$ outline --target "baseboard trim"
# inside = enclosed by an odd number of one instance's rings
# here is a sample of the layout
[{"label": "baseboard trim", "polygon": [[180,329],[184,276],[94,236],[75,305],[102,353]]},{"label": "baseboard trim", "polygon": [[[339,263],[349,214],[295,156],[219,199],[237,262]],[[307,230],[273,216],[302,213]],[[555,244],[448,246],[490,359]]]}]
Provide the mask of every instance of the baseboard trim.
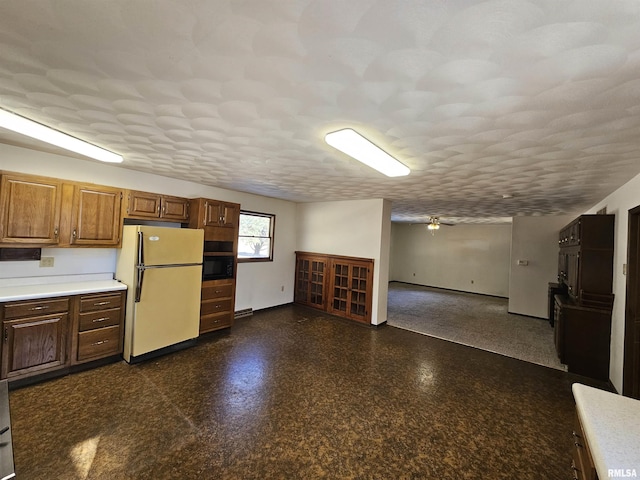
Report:
[{"label": "baseboard trim", "polygon": [[475,292],[456,289],[427,285],[416,283],[401,281],[393,280],[388,283],[399,283],[436,289],[440,290],[478,295],[495,298],[508,299],[508,296],[504,296]]}]

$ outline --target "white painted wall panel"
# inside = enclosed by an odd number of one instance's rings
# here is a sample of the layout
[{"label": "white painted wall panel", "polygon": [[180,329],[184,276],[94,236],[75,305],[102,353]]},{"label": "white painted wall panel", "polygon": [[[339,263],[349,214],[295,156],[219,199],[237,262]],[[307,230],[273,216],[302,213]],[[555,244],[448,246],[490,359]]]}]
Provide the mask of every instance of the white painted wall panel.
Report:
[{"label": "white painted wall panel", "polygon": [[390,234],[390,218],[391,206],[390,202],[382,199],[334,202],[324,202],[299,204],[297,210],[297,250],[346,256],[370,258],[374,258],[374,279],[372,323],[379,324],[386,321],[386,299],[388,292],[388,266]]},{"label": "white painted wall panel", "polygon": [[422,285],[505,297],[509,296],[509,274],[511,231],[511,225],[457,225],[453,227],[442,226],[433,236],[427,231],[426,226],[392,223],[391,280],[406,282]]},{"label": "white painted wall panel", "polygon": [[[509,312],[519,314],[548,319],[548,282],[557,282],[558,258],[558,236],[560,229],[573,220],[577,216],[566,215],[562,216],[524,217],[514,217],[512,227],[512,241],[509,288]],[[524,260],[529,263],[525,266],[517,265],[518,260]]]}]

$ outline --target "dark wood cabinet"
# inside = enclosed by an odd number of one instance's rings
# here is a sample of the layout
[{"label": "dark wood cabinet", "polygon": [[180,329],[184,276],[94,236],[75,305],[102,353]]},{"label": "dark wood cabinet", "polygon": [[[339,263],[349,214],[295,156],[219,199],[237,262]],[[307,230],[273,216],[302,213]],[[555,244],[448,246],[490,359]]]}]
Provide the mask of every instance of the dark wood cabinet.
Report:
[{"label": "dark wood cabinet", "polygon": [[16,246],[35,244],[43,246],[55,246],[59,243],[60,233],[60,220],[62,196],[62,182],[55,179],[26,175],[5,173],[0,176],[0,244],[12,244]]},{"label": "dark wood cabinet", "polygon": [[556,295],[556,304],[554,336],[557,351],[560,361],[568,366],[568,371],[574,373],[605,381],[609,380],[611,317],[611,310],[602,310],[578,305],[569,297],[561,295]]},{"label": "dark wood cabinet", "polygon": [[3,330],[2,359],[1,377],[9,379],[37,374],[60,368],[68,364],[67,347],[67,338],[70,303],[69,297],[55,299],[13,302],[4,304],[2,310]]},{"label": "dark wood cabinet", "polygon": [[189,200],[185,198],[171,196],[130,190],[126,192],[126,204],[125,217],[137,219],[156,219],[166,221],[185,223],[189,221]]},{"label": "dark wood cabinet", "polygon": [[326,302],[326,294],[328,287],[328,259],[323,256],[317,256],[298,253],[296,260],[295,289],[293,301],[310,306],[324,309]]},{"label": "dark wood cabinet", "polygon": [[330,300],[328,306],[328,312],[364,323],[370,323],[371,315],[371,299],[373,268],[373,260],[363,260],[334,258],[331,264]]},{"label": "dark wood cabinet", "polygon": [[591,296],[610,295],[612,291],[613,268],[614,228],[615,215],[582,215],[561,230],[559,236],[559,244],[558,281],[566,285],[568,294],[579,303],[588,302]]},{"label": "dark wood cabinet", "polygon": [[364,323],[370,323],[371,319],[373,266],[373,259],[339,256],[306,252],[296,252],[296,269],[294,302],[323,310],[332,314]]},{"label": "dark wood cabinet", "polygon": [[[553,324],[556,349],[561,362],[567,365],[569,372],[575,373],[606,381],[609,377],[611,314],[613,303],[612,285],[613,273],[614,215],[582,215],[561,230],[559,236],[558,287],[554,296]],[[553,293],[550,288],[550,298]]]}]

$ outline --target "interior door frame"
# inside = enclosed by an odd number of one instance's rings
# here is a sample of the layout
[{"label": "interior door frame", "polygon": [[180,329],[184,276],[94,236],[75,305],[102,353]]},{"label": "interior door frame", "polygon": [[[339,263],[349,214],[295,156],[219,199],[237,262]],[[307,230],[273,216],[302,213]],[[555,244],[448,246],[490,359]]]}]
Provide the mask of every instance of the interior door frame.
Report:
[{"label": "interior door frame", "polygon": [[635,341],[640,338],[640,322],[636,322],[636,318],[640,317],[640,205],[629,210],[628,225],[628,248],[626,294],[625,312],[624,347],[623,380],[623,395],[640,399],[640,342]]}]

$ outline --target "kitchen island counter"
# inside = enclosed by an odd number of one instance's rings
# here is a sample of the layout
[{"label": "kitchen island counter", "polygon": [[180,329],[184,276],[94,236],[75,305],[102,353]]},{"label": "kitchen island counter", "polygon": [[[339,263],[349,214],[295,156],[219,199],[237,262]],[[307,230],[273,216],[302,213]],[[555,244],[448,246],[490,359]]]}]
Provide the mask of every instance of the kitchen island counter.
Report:
[{"label": "kitchen island counter", "polygon": [[599,479],[631,476],[635,477],[640,475],[640,407],[640,401],[576,383],[572,387],[578,415],[584,431]]}]

